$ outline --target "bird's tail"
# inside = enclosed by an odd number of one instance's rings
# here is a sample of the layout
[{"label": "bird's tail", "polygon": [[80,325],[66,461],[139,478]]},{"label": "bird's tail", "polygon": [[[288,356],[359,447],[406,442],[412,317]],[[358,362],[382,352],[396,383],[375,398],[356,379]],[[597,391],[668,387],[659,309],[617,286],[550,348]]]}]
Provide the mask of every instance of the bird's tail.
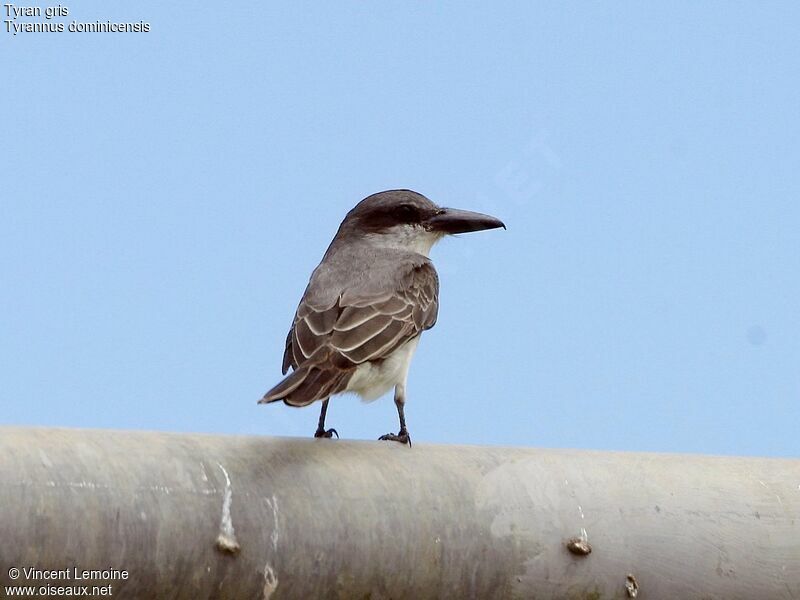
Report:
[{"label": "bird's tail", "polygon": [[318,400],[323,400],[336,393],[344,391],[352,374],[352,370],[326,369],[315,366],[301,366],[286,377],[278,384],[266,393],[259,403],[269,403],[282,400],[288,405],[298,407],[306,406]]}]

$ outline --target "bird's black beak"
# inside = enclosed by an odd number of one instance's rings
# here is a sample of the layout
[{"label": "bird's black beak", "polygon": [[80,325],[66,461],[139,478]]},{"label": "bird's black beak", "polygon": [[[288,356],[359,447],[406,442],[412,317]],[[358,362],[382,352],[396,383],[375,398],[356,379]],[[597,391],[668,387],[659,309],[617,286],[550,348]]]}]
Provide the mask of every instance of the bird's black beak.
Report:
[{"label": "bird's black beak", "polygon": [[498,219],[489,215],[479,213],[470,211],[450,208],[442,208],[436,214],[425,221],[425,227],[430,231],[440,232],[446,234],[454,234],[486,230],[503,227],[505,229],[504,223]]}]

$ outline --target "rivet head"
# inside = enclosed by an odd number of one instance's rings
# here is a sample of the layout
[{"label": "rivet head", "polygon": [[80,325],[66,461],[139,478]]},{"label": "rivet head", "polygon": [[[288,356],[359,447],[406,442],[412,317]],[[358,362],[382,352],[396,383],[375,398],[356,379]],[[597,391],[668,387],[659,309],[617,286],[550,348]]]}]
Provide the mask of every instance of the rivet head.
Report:
[{"label": "rivet head", "polygon": [[587,540],[581,537],[574,537],[567,541],[566,546],[569,551],[570,552],[575,555],[584,556],[589,554],[593,551]]},{"label": "rivet head", "polygon": [[625,585],[627,594],[629,598],[637,598],[639,591],[639,586],[637,580],[633,574],[628,574],[626,578],[626,583]]}]

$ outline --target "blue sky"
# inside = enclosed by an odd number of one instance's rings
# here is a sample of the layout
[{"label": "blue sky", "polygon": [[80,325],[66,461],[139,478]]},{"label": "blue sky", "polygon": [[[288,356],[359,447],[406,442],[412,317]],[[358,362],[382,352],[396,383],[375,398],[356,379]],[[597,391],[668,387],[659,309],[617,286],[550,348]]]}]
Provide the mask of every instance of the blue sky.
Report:
[{"label": "blue sky", "polygon": [[[279,379],[284,337],[307,280],[347,210],[368,194],[397,186],[416,189],[440,204],[489,212],[505,220],[509,228],[445,240],[431,253],[442,280],[439,324],[424,335],[411,369],[407,418],[414,441],[789,456],[800,455],[800,144],[800,53],[796,42],[800,8],[796,3],[472,3],[245,3],[228,6],[140,1],[136,3],[74,2],[63,21],[149,21],[150,33],[0,33],[4,68],[0,149],[4,173],[0,207],[0,387],[1,423],[280,435],[311,435],[318,411],[255,403]],[[398,427],[390,397],[368,405],[344,396],[332,402],[328,421],[346,438],[375,438]]]}]

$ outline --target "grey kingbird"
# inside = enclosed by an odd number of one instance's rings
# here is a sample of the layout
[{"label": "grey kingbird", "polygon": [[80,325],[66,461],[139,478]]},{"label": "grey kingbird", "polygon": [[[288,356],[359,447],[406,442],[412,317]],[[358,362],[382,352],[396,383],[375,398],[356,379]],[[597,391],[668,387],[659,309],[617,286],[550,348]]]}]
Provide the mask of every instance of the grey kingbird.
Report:
[{"label": "grey kingbird", "polygon": [[390,190],[371,195],[360,202],[347,214],[320,263],[313,272],[298,308],[286,340],[282,369],[284,376],[291,366],[294,371],[265,394],[260,404],[282,400],[289,406],[306,406],[318,400],[323,401],[315,437],[331,437],[337,431],[325,428],[325,418],[330,396],[353,391],[365,401],[375,400],[393,387],[400,427],[398,434],[387,434],[378,439],[411,443],[404,416],[407,377],[410,363],[422,332],[433,327],[437,320],[439,283],[437,273],[428,255],[431,247],[445,235],[506,227],[498,218],[475,212],[439,207],[421,194],[408,190]]}]

